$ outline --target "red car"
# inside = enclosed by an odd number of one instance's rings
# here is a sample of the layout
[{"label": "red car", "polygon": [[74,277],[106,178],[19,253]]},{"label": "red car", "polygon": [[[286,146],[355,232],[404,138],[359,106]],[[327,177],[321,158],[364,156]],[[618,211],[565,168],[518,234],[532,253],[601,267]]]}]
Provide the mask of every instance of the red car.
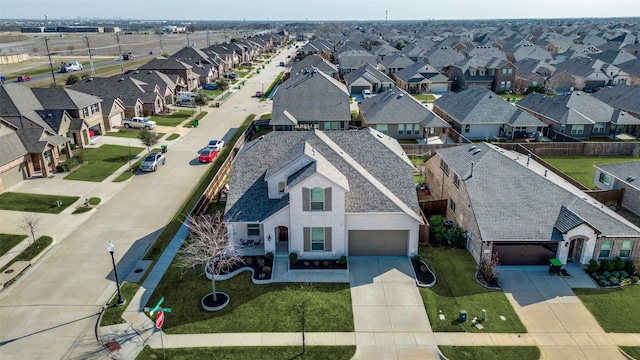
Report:
[{"label": "red car", "polygon": [[23,76],[19,76],[18,78],[18,82],[24,82],[29,81],[31,80],[30,76],[24,75]]},{"label": "red car", "polygon": [[204,149],[200,154],[198,160],[203,163],[209,163],[213,161],[217,155],[219,151],[212,149]]},{"label": "red car", "polygon": [[264,95],[262,91],[257,91],[255,95],[255,97],[261,98]]}]

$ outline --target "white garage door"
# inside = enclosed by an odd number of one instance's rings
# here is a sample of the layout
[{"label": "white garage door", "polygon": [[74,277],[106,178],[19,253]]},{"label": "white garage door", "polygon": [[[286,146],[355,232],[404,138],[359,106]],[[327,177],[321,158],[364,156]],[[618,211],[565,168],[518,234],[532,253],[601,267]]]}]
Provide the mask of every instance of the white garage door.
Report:
[{"label": "white garage door", "polygon": [[25,179],[25,175],[23,172],[27,164],[23,163],[13,167],[0,174],[0,178],[1,188],[5,190],[21,182]]},{"label": "white garage door", "polygon": [[349,243],[348,247],[349,251],[349,256],[408,256],[408,230],[349,230]]},{"label": "white garage door", "polygon": [[430,88],[432,93],[446,93],[448,89],[448,84],[444,83],[446,84],[431,84]]}]

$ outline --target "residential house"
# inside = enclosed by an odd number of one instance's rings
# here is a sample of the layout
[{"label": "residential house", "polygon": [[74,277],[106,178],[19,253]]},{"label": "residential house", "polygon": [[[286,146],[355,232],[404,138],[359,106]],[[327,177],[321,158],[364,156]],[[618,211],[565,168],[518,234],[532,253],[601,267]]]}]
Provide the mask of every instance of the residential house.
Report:
[{"label": "residential house", "polygon": [[443,138],[447,138],[447,129],[451,127],[448,123],[435,114],[402,89],[395,87],[370,98],[364,99],[360,105],[359,118],[363,126],[367,126],[375,129],[396,139],[419,139],[437,136]]},{"label": "residential house", "polygon": [[[595,171],[593,183],[597,188],[603,190],[624,189],[621,205],[626,209],[640,216],[640,161],[631,161],[622,163],[599,165],[595,165]],[[623,250],[631,250],[629,247]]]},{"label": "residential house", "polygon": [[340,74],[343,76],[348,73],[357,69],[367,64],[375,68],[377,67],[377,58],[376,56],[365,51],[346,51],[339,53],[337,58],[337,62],[339,66]]},{"label": "residential house", "polygon": [[640,260],[640,229],[601,204],[564,181],[551,179],[546,173],[527,166],[526,162],[515,161],[517,154],[486,143],[476,143],[436,150],[436,154],[425,162],[426,181],[434,197],[439,200],[447,200],[446,218],[452,220],[465,231],[467,249],[478,263],[489,259],[492,254],[498,256],[501,265],[549,265],[549,258],[558,258],[564,265],[569,261],[585,266],[593,259],[612,259],[616,257]]},{"label": "residential house", "polygon": [[452,82],[451,88],[453,92],[468,89],[472,87],[484,87],[494,92],[511,92],[514,86],[516,69],[515,65],[505,60],[493,57],[482,55],[478,55],[465,59],[452,65],[448,68],[447,75]]},{"label": "residential house", "polygon": [[181,61],[184,63],[193,66],[192,70],[199,75],[199,84],[205,84],[212,83],[219,77],[226,72],[226,63],[221,58],[214,54],[212,54],[214,58],[211,57],[203,51],[192,47],[185,47],[172,55],[169,59]]},{"label": "residential house", "polygon": [[292,64],[290,72],[294,74],[304,71],[306,69],[316,69],[323,72],[333,78],[339,79],[339,72],[337,67],[322,57],[317,55],[309,55],[303,59]]},{"label": "residential house", "polygon": [[621,133],[635,133],[640,125],[640,119],[615,108],[586,93],[575,91],[571,93],[559,96],[548,96],[538,93],[531,93],[516,103],[517,107],[526,111],[549,125],[550,132],[544,134],[553,139],[556,133],[564,134],[577,139],[586,139],[596,137],[608,137],[615,138]]},{"label": "residential house", "polygon": [[374,94],[385,91],[391,88],[394,84],[393,80],[375,68],[368,64],[364,64],[361,68],[344,75],[344,79],[350,94],[362,94],[362,91],[366,89],[370,91]]},{"label": "residential house", "polygon": [[445,73],[447,68],[452,65],[456,63],[465,59],[464,55],[453,49],[449,47],[442,46],[428,52],[423,53],[418,57],[418,61],[420,61],[429,64],[435,68],[440,72]]},{"label": "residential house", "polygon": [[410,93],[419,93],[423,92],[434,93],[445,93],[451,89],[451,81],[444,75],[432,66],[422,62],[417,62],[395,73],[394,77],[396,85],[401,88]]},{"label": "residential house", "polygon": [[160,58],[156,58],[143,65],[138,69],[141,71],[151,71],[155,70],[168,75],[176,75],[180,77],[184,80],[186,87],[182,88],[178,85],[176,91],[192,91],[200,86],[200,75],[193,71],[193,66],[190,65],[178,60],[173,60]]},{"label": "residential house", "polygon": [[389,76],[393,76],[397,72],[415,63],[415,62],[403,54],[394,54],[385,57],[384,59],[380,61],[379,65],[384,73]]},{"label": "residential house", "polygon": [[229,238],[239,247],[245,239],[259,240],[261,250],[279,255],[296,253],[299,259],[337,260],[341,256],[411,256],[418,253],[418,230],[423,221],[419,207],[412,175],[413,166],[396,140],[373,130],[324,132],[316,129],[310,131],[272,132],[245,145],[238,154],[232,165],[229,191],[225,211],[225,218]]},{"label": "residential house", "polygon": [[591,58],[597,59],[609,64],[616,65],[629,61],[637,59],[637,57],[627,52],[620,50],[607,50],[600,53],[590,55]]},{"label": "residential house", "polygon": [[635,86],[640,85],[640,58],[618,64],[617,66],[620,70],[625,72],[629,77],[629,81],[625,84]]},{"label": "residential house", "polygon": [[500,138],[511,140],[536,138],[539,132],[545,128],[546,124],[509,103],[499,96],[486,88],[476,87],[457,93],[448,93],[437,99],[433,104],[433,111],[443,119],[451,124],[452,128],[470,140],[486,140]]},{"label": "residential house", "polygon": [[311,41],[305,44],[297,51],[296,56],[296,60],[301,60],[310,55],[317,55],[322,57],[328,60],[332,60],[332,56],[334,49],[334,45],[329,42],[325,40],[317,39],[318,40]]},{"label": "residential house", "polygon": [[281,84],[273,97],[272,119],[269,124],[275,130],[314,129],[329,130],[348,130],[351,118],[350,107],[350,96],[346,86],[323,72],[313,69],[309,69],[293,75]]},{"label": "residential house", "polygon": [[[640,87],[636,86],[615,86],[613,87],[606,87],[593,94],[592,96],[601,101],[611,106],[629,114],[634,117],[640,118]],[[619,130],[629,135],[640,138],[640,127],[636,127],[633,133],[633,128],[627,127]]]},{"label": "residential house", "polygon": [[[603,87],[609,83],[610,77],[602,69],[605,63],[599,60],[588,57],[574,57],[555,65],[556,70],[549,79],[548,84],[557,95],[568,91],[593,89]],[[567,90],[565,81],[557,81],[556,76],[561,73],[565,72],[573,77],[573,83]]]},{"label": "residential house", "polygon": [[401,51],[385,42],[371,50],[369,51],[373,54],[377,56],[378,60],[378,62],[380,62],[387,58],[387,57],[395,55],[399,53]]},{"label": "residential house", "polygon": [[546,81],[555,70],[555,67],[543,61],[532,59],[525,59],[515,63],[516,69],[516,76],[514,90],[517,93],[525,93],[529,87],[541,87],[545,88]]}]

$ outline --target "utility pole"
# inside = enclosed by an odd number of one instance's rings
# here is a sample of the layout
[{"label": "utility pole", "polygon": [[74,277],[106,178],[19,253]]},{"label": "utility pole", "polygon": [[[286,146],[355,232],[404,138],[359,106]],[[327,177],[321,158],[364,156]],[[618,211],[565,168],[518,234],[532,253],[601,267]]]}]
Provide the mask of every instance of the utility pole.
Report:
[{"label": "utility pole", "polygon": [[189,31],[186,31],[187,39],[187,47],[190,47],[189,35]]},{"label": "utility pole", "polygon": [[210,47],[210,40],[209,35],[209,31],[207,28],[206,32],[207,42],[207,47]]},{"label": "utility pole", "polygon": [[162,40],[163,33],[162,33],[160,34],[159,35],[160,47],[161,51],[161,55],[163,55],[163,51]]},{"label": "utility pole", "polygon": [[119,59],[121,70],[121,74],[124,74],[123,62],[122,57],[121,50],[118,33],[115,33],[115,35],[117,43]]},{"label": "utility pole", "polygon": [[84,37],[86,46],[87,46],[90,63],[91,73],[94,78],[95,76],[95,71],[93,63],[92,55],[90,46],[89,42],[89,38],[88,35],[85,35]]},{"label": "utility pole", "polygon": [[48,45],[48,39],[46,36],[44,39],[48,56],[50,69],[55,87],[57,87],[56,81],[53,68],[51,57]]}]

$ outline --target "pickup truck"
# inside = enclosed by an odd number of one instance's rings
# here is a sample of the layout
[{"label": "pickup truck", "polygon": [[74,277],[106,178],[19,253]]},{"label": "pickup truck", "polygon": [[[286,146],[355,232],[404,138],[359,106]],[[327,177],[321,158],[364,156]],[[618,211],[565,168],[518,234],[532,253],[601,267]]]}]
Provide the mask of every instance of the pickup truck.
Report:
[{"label": "pickup truck", "polygon": [[140,128],[140,129],[144,128],[148,130],[156,127],[156,122],[148,120],[147,118],[143,117],[135,117],[131,118],[125,118],[123,121],[123,126],[126,128]]}]

